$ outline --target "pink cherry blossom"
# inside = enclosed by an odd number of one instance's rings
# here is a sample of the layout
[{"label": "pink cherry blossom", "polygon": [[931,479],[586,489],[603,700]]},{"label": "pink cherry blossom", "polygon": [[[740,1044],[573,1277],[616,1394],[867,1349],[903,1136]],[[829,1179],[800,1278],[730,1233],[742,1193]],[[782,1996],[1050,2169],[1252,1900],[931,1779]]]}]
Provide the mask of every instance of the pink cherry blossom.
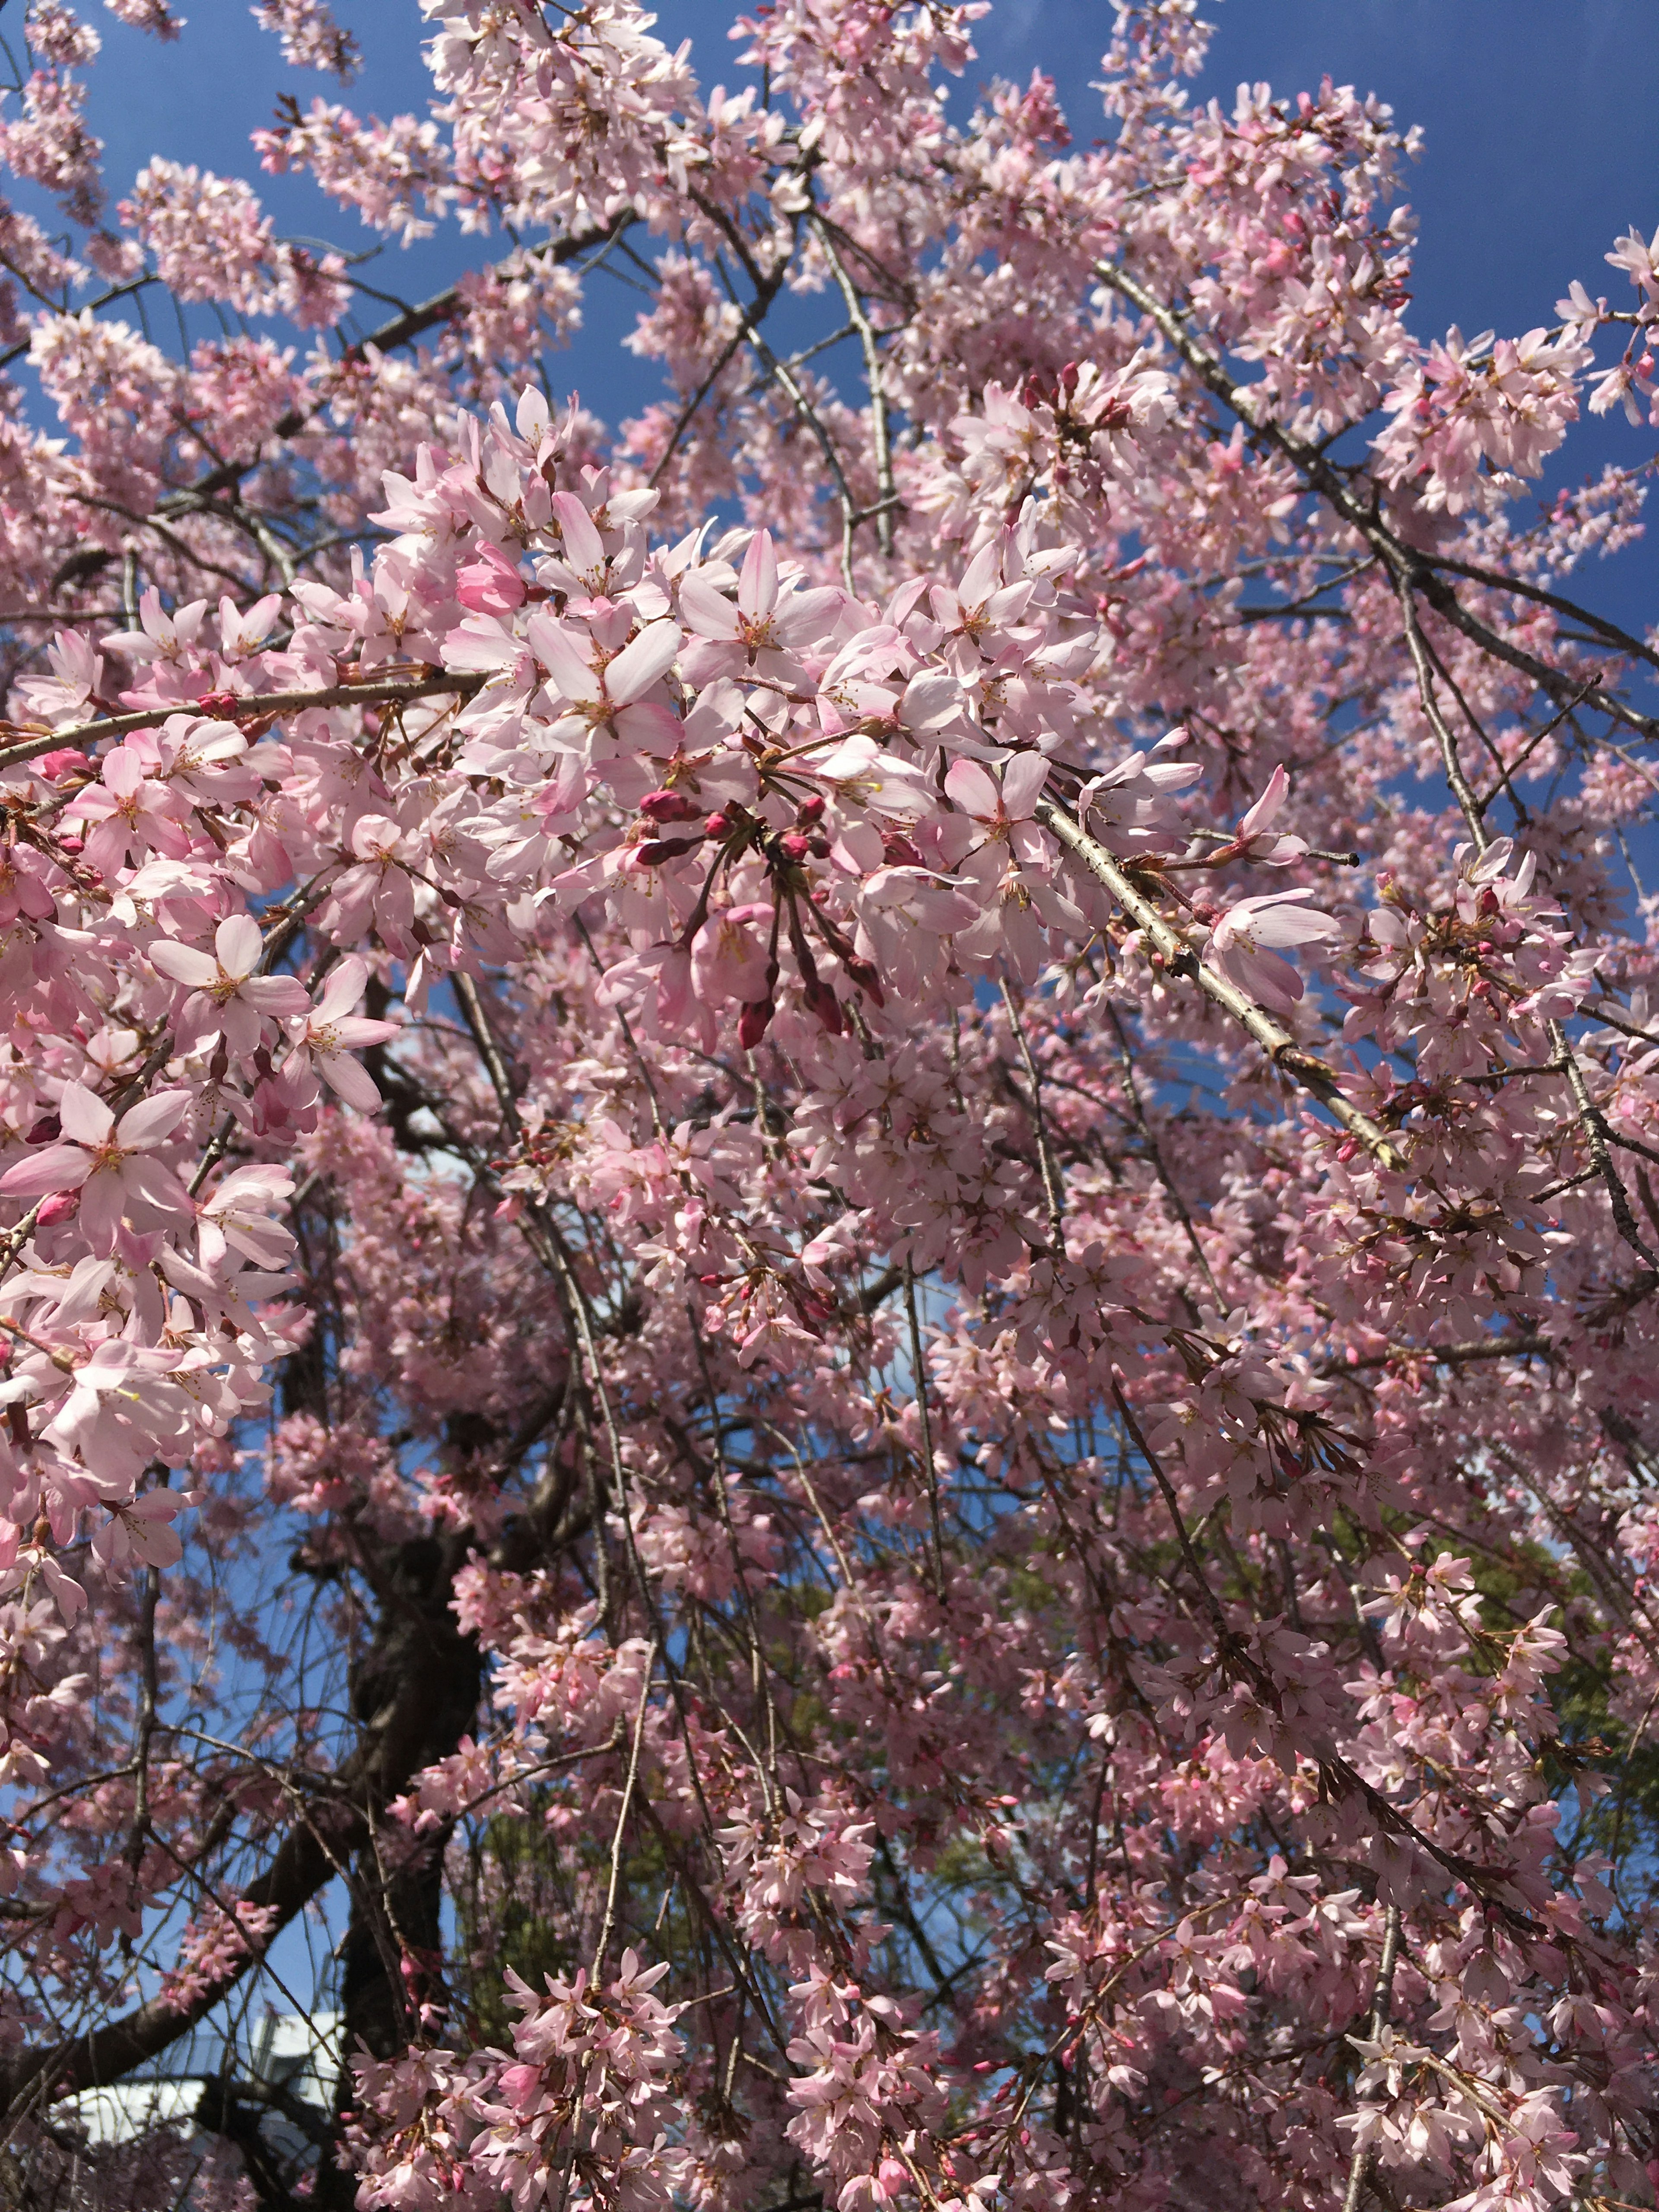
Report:
[{"label": "pink cherry blossom", "polygon": [[1340,930],[1334,919],[1305,904],[1311,894],[1304,888],[1240,899],[1223,914],[1212,930],[1206,957],[1241,988],[1269,1006],[1289,1012],[1304,994],[1302,976],[1275,949],[1312,944],[1338,937]]},{"label": "pink cherry blossom", "polygon": [[331,969],[314,1005],[306,1007],[307,1020],[293,1038],[289,1060],[298,1064],[309,1063],[341,1098],[361,1111],[374,1113],[381,1103],[379,1089],[354,1054],[368,1047],[384,1043],[397,1035],[397,1024],[356,1015],[349,1011],[361,1001],[368,977],[368,964],[356,955],[348,955]]},{"label": "pink cherry blossom", "polygon": [[[1656,2161],[1659,906],[1650,884],[1652,639],[1598,611],[1602,556],[1629,560],[1651,485],[1644,449],[1580,465],[1586,405],[1614,439],[1655,406],[1656,249],[1636,230],[1522,334],[1423,331],[1405,185],[1417,138],[1361,87],[1191,98],[1210,37],[1188,0],[1109,10],[1094,117],[998,75],[981,1],[806,0],[750,11],[720,64],[632,0],[551,9],[428,0],[416,103],[319,0],[259,0],[288,65],[368,78],[362,108],[287,98],[252,148],[305,235],[216,147],[169,145],[112,195],[91,124],[122,46],[61,0],[32,0],[0,153],[23,189],[3,208],[7,730],[0,758],[0,2062],[10,2197],[153,2212],[354,2200],[366,2212],[1077,2212],[1207,2203],[1457,2210],[1649,2203]],[[613,280],[662,392],[639,410],[550,359]],[[391,274],[391,246],[430,237],[454,280],[428,299]],[[199,26],[118,0],[187,69]]]},{"label": "pink cherry blossom", "polygon": [[150,959],[157,970],[189,988],[174,1032],[181,1047],[202,1047],[222,1036],[228,1050],[244,1057],[253,1051],[265,1034],[265,1019],[308,1012],[310,1001],[303,984],[296,977],[259,974],[265,948],[258,925],[252,916],[240,913],[218,924],[213,955],[185,945],[162,940],[151,946]]},{"label": "pink cherry blossom", "polygon": [[189,1090],[165,1091],[130,1108],[118,1121],[106,1103],[78,1082],[65,1083],[58,1104],[63,1138],[29,1154],[0,1176],[0,1193],[27,1199],[71,1190],[81,1194],[76,1221],[94,1253],[110,1252],[125,1218],[141,1229],[189,1212],[188,1200],[174,1174],[155,1153],[166,1146],[194,1103]]}]

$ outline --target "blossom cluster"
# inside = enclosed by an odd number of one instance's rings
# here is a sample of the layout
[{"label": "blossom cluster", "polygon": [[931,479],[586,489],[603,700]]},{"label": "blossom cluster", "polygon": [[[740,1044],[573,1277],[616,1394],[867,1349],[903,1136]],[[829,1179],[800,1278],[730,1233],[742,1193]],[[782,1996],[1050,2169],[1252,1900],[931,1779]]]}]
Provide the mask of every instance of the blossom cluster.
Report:
[{"label": "blossom cluster", "polygon": [[[1586,404],[1641,415],[1659,288],[1639,234],[1615,246],[1634,309],[1572,293],[1524,337],[1423,339],[1409,325],[1412,225],[1391,199],[1414,138],[1352,88],[1189,104],[1206,35],[1188,0],[1119,6],[1103,73],[1109,136],[1073,135],[1051,83],[994,84],[959,125],[944,81],[971,70],[979,4],[790,0],[738,25],[736,83],[711,86],[635,0],[556,8],[428,0],[428,116],[287,98],[254,151],[387,242],[455,222],[480,248],[453,289],[359,338],[356,257],[281,234],[248,182],[158,155],[107,216],[83,95],[99,40],[62,0],[31,0],[32,75],[0,125],[0,161],[61,200],[64,241],[6,210],[4,329],[58,420],[0,422],[9,722],[0,735],[0,2070],[27,2185],[159,2209],[179,2197],[175,2142],[94,2142],[74,2098],[227,2021],[199,2200],[666,2211],[1002,2212],[1239,2201],[1492,2212],[1653,2201],[1659,1430],[1653,1413],[1659,1128],[1647,642],[1565,595],[1573,570],[1640,535],[1640,465],[1522,507]],[[668,388],[629,422],[550,401],[541,355],[623,263],[647,292],[630,343]],[[255,1995],[289,1994],[307,1916],[330,1917],[316,1988],[343,2061],[326,2113],[257,2075]],[[261,0],[289,64],[349,79],[362,57],[325,6]],[[129,299],[155,287],[217,331],[170,353]]]}]

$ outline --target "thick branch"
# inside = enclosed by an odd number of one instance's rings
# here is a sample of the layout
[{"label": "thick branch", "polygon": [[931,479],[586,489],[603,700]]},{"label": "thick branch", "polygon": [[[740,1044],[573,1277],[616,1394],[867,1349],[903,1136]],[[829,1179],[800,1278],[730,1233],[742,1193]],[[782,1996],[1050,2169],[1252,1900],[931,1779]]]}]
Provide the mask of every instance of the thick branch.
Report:
[{"label": "thick branch", "polygon": [[357,1672],[356,1698],[364,1729],[356,1750],[342,1765],[329,1801],[301,1808],[270,1866],[244,1893],[248,1903],[275,1911],[273,1924],[220,1981],[184,2004],[156,1998],[66,2043],[16,2052],[0,2067],[0,2091],[14,2111],[42,2088],[49,2100],[119,2079],[180,2039],[263,1960],[278,1936],[361,1846],[389,1801],[423,1767],[453,1750],[476,1706],[482,1664],[475,1641],[459,1635],[448,1606],[453,1577],[471,1548],[472,1531],[465,1528],[441,1544],[425,1539],[422,1559],[405,1561],[371,1650]]}]

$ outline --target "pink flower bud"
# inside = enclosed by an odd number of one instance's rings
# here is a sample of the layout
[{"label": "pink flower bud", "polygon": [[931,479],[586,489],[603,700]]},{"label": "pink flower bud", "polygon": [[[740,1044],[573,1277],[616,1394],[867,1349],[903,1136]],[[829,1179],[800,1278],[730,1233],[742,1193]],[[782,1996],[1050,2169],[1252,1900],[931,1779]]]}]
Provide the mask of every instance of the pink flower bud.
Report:
[{"label": "pink flower bud", "polygon": [[696,804],[683,794],[668,789],[659,789],[647,793],[640,802],[640,811],[653,820],[659,822],[688,821],[695,819],[698,811]]},{"label": "pink flower bud", "polygon": [[471,560],[456,572],[456,598],[469,611],[499,615],[509,614],[525,603],[527,587],[517,567],[498,548],[486,541],[479,544]]},{"label": "pink flower bud", "polygon": [[77,769],[86,769],[91,765],[86,754],[76,747],[58,748],[41,755],[33,764],[33,770],[47,781],[54,781]]}]

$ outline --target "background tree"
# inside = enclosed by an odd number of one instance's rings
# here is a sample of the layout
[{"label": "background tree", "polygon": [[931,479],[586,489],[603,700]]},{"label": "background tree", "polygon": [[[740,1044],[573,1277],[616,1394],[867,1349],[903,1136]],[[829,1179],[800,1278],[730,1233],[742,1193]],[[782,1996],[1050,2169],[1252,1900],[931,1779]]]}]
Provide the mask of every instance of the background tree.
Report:
[{"label": "background tree", "polygon": [[[1654,1896],[1659,1075],[1642,841],[1654,786],[1653,644],[1581,605],[1571,571],[1638,535],[1646,470],[1618,467],[1531,514],[1523,497],[1582,407],[1652,421],[1656,241],[1618,240],[1613,305],[1579,285],[1520,339],[1415,337],[1393,118],[1349,90],[1190,109],[1205,36],[1187,0],[1121,9],[1103,70],[1106,137],[1075,149],[1047,82],[996,87],[958,128],[939,88],[970,63],[973,7],[789,0],[742,26],[741,89],[711,91],[633,5],[432,7],[430,120],[291,105],[258,147],[389,235],[449,217],[512,248],[359,343],[327,343],[355,294],[343,253],[280,239],[249,185],[157,159],[110,212],[82,107],[96,34],[56,0],[31,0],[28,74],[0,154],[62,198],[66,240],[7,212],[5,316],[57,420],[5,419],[3,1307],[4,2185],[14,2200],[800,2209],[1626,2204],[1653,2201]],[[627,269],[669,396],[615,434],[542,388],[540,361],[600,262]],[[206,2161],[163,2129],[99,2147],[75,2100],[217,2026],[222,2058],[196,2109]],[[263,2008],[337,2008],[349,2065],[326,2119],[249,2063]],[[315,0],[260,7],[295,61],[352,74],[352,42]],[[173,355],[134,321],[167,297],[221,308],[224,335]],[[255,325],[275,314],[320,334],[304,357]],[[156,0],[110,3],[166,37]]]}]

